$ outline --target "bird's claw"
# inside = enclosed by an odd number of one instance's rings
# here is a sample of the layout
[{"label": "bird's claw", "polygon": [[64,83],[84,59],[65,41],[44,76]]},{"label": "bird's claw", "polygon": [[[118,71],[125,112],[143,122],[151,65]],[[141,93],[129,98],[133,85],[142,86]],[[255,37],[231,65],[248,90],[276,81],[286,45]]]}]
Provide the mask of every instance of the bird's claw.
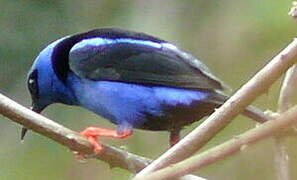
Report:
[{"label": "bird's claw", "polygon": [[[94,153],[97,154],[101,153],[104,149],[101,143],[100,142],[99,138],[102,136],[117,138],[121,139],[131,135],[132,134],[132,130],[128,130],[123,132],[119,134],[116,130],[100,128],[96,127],[89,127],[80,133],[80,134],[88,139],[88,140],[93,147],[94,149]],[[81,156],[79,153],[78,156]],[[84,155],[83,155],[84,157],[86,156]]]}]

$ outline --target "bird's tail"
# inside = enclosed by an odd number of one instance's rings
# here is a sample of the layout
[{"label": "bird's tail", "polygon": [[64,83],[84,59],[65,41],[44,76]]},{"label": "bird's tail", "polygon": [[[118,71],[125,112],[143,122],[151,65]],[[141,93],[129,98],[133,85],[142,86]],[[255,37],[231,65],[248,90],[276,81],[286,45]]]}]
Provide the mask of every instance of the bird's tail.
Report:
[{"label": "bird's tail", "polygon": [[[241,113],[245,116],[257,121],[258,122],[262,123],[268,121],[267,116],[263,111],[258,108],[254,106],[251,105],[249,106]],[[222,92],[218,91],[217,90],[213,97],[213,101],[215,101],[215,103],[219,103],[221,105],[230,98]]]}]

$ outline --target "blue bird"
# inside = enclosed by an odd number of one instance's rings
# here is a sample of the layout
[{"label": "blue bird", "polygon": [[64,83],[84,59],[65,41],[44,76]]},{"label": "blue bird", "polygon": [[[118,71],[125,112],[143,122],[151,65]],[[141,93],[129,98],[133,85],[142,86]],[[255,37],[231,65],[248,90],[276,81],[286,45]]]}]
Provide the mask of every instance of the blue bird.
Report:
[{"label": "blue bird", "polygon": [[[118,125],[116,130],[93,127],[86,128],[81,134],[87,137],[93,146],[95,152],[103,151],[99,139],[100,135],[116,138],[123,138],[131,135],[134,128],[156,131],[166,130],[170,132],[170,145],[175,144],[179,139],[179,133],[183,127],[192,123],[210,114],[228,98],[222,92],[226,86],[215,76],[210,71],[204,64],[189,54],[181,50],[171,43],[149,35],[120,29],[104,28],[106,29],[98,29],[83,33],[64,37],[53,42],[41,51],[29,72],[27,83],[32,99],[32,110],[39,113],[50,104],[59,103],[81,106]],[[255,108],[250,108],[246,110],[248,116],[260,117]],[[23,127],[22,138],[24,137],[27,129]]]}]

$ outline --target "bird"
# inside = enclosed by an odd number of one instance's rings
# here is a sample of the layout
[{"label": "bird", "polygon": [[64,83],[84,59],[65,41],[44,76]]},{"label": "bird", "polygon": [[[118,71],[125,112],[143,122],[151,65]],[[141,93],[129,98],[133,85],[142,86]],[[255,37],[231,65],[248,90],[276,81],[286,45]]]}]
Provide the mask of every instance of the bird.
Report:
[{"label": "bird", "polygon": [[[117,125],[116,129],[109,129],[91,126],[82,131],[81,135],[85,136],[94,148],[94,152],[99,153],[104,150],[100,141],[100,137],[124,138],[132,135],[134,129],[140,129],[154,131],[170,131],[169,140],[171,147],[180,140],[180,132],[184,127],[209,115],[217,108],[223,104],[228,98],[224,93],[227,87],[220,79],[215,76],[205,64],[190,54],[182,50],[172,43],[144,33],[115,28],[102,28],[63,37],[47,45],[38,55],[28,73],[27,84],[32,100],[32,110],[40,114],[49,105],[56,103],[83,107]],[[261,118],[258,109],[249,107],[245,110],[246,114],[255,118]],[[22,128],[22,140],[27,132],[27,127]]]}]

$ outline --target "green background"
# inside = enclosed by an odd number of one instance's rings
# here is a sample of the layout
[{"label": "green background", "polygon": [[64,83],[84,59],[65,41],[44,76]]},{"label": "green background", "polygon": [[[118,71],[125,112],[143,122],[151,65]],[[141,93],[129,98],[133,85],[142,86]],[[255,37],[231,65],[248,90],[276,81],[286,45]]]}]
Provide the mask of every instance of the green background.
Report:
[{"label": "green background", "polygon": [[[31,101],[26,87],[26,75],[34,59],[42,48],[52,41],[66,35],[102,27],[116,27],[149,33],[172,42],[205,62],[211,70],[235,91],[251,77],[294,38],[296,30],[296,22],[287,15],[291,5],[291,1],[281,0],[248,0],[214,0],[210,1],[200,0],[161,0],[86,0],[82,1],[72,0],[0,0],[0,92],[28,107]],[[20,126],[0,116],[0,180],[30,180],[34,179],[51,180],[67,180],[128,179],[132,175],[128,172],[118,168],[110,169],[107,163],[95,160],[89,160],[84,163],[79,163],[68,149],[44,137],[32,132],[28,134],[24,143],[20,143]],[[246,148],[233,156],[202,169],[196,173],[201,176],[211,179],[229,180],[262,179],[276,179],[273,161],[273,154],[274,148],[272,139],[268,139]],[[155,159],[168,148],[168,132],[151,132],[136,130],[133,136],[125,140],[103,139],[106,143],[124,147],[134,153]],[[116,127],[107,121],[79,107],[70,107],[57,104],[51,106],[45,111],[44,115],[72,129],[79,131],[90,125],[105,127]],[[214,138],[204,149],[217,145],[235,135],[254,127],[255,123],[248,119],[240,116]],[[280,85],[279,81],[264,95],[258,98],[254,104],[264,109],[275,109]],[[292,137],[287,140],[292,179],[297,179],[297,154],[296,137]],[[200,123],[196,123],[182,131],[184,135]]]}]

